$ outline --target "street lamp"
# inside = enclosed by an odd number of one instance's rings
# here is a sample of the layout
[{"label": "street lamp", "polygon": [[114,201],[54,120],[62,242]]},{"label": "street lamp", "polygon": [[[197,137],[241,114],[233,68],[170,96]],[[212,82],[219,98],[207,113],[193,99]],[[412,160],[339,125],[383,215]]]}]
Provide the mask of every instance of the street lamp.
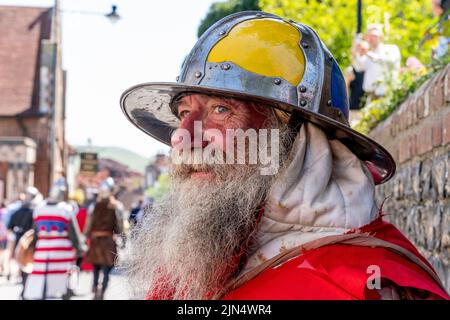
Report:
[{"label": "street lamp", "polygon": [[60,0],[55,0],[55,9],[57,12],[68,13],[72,13],[86,15],[92,15],[103,16],[107,18],[111,23],[115,23],[121,19],[122,18],[117,12],[117,5],[112,5],[111,8],[111,12],[105,14],[101,12],[87,11],[83,11],[65,10],[61,10],[59,4]]},{"label": "street lamp", "polygon": [[115,23],[122,18],[120,16],[117,12],[117,7],[116,5],[112,5],[112,9],[110,13],[105,15],[112,23]]}]

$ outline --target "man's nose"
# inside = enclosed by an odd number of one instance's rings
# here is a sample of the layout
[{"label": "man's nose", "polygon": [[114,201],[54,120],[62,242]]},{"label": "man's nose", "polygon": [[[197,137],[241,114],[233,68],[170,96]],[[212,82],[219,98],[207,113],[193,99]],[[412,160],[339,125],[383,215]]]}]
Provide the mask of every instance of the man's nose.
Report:
[{"label": "man's nose", "polygon": [[172,147],[179,149],[190,148],[203,148],[209,143],[206,141],[204,141],[203,136],[204,133],[203,120],[201,113],[197,112],[191,112],[188,116],[181,121],[180,126],[176,129],[171,138],[171,143]]}]

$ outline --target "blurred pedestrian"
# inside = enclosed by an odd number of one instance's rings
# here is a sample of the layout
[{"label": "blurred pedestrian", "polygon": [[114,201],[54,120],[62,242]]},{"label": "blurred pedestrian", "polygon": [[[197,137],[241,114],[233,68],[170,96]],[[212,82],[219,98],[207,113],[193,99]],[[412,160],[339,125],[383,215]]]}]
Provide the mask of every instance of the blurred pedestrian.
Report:
[{"label": "blurred pedestrian", "polygon": [[132,208],[130,212],[129,219],[128,219],[131,226],[132,226],[136,225],[137,221],[137,216],[140,210],[142,209],[144,200],[140,199],[139,199],[138,203]]},{"label": "blurred pedestrian", "polygon": [[87,199],[84,205],[87,209],[87,214],[88,216],[91,215],[94,209],[95,205],[97,201],[98,196],[98,192],[99,192],[97,188],[90,188],[88,194]]},{"label": "blurred pedestrian", "polygon": [[[355,67],[352,65],[344,71],[344,78],[346,82],[347,88],[349,95],[349,106],[350,110],[360,110],[363,106],[363,100],[364,92],[363,88],[364,76],[364,71],[357,71]],[[369,46],[367,42],[363,40],[360,34],[357,34],[352,43],[351,51],[353,55],[357,54],[360,46],[361,46],[368,50]]]},{"label": "blurred pedestrian", "polygon": [[25,192],[20,192],[17,197],[17,199],[13,201],[9,204],[6,206],[6,210],[4,220],[6,226],[8,225],[11,218],[14,213],[22,206],[24,202],[26,197]]},{"label": "blurred pedestrian", "polygon": [[152,210],[152,207],[154,202],[154,198],[150,197],[147,197],[143,203],[143,204],[140,211],[137,213],[136,218],[137,223],[141,223],[145,216],[145,215],[149,214]]},{"label": "blurred pedestrian", "polygon": [[31,186],[26,189],[25,198],[21,205],[12,215],[8,223],[8,229],[14,233],[15,237],[14,250],[23,234],[32,228],[33,222],[33,211],[36,206],[43,200],[42,194],[34,187]]},{"label": "blurred pedestrian", "polygon": [[37,207],[34,211],[34,219],[37,240],[34,253],[33,262],[33,270],[27,281],[23,295],[24,299],[56,299],[60,298],[67,299],[73,294],[72,290],[69,286],[69,274],[76,269],[75,264],[77,253],[83,249],[82,245],[84,244],[75,216],[75,208],[67,202],[67,189],[64,178],[56,181],[51,188],[49,196],[42,205]]},{"label": "blurred pedestrian", "polygon": [[[83,238],[83,243],[85,243],[84,235],[83,232],[86,220],[87,215],[87,211],[84,205],[85,201],[84,196],[82,190],[77,190],[74,194],[69,195],[69,203],[73,206],[78,227],[81,234]],[[83,270],[82,266],[83,262],[83,257],[85,252],[79,250],[76,261],[76,266],[81,270]]]},{"label": "blurred pedestrian", "polygon": [[[115,235],[120,234],[123,229],[123,222],[121,212],[121,204],[113,197],[114,182],[111,177],[101,183],[97,202],[91,215],[89,215],[85,233],[89,240],[89,248],[87,254],[87,261],[94,265],[93,276],[93,285],[92,290],[94,294],[94,300],[103,300],[105,292],[108,286],[109,278],[110,273],[114,265],[117,253],[117,246],[115,240]],[[101,272],[103,275],[101,285],[99,285]]]},{"label": "blurred pedestrian", "polygon": [[[347,90],[349,98],[349,120],[351,127],[355,124],[360,120],[362,116],[362,112],[360,110],[364,105],[364,92],[363,88],[364,76],[364,71],[359,71],[352,65],[345,69],[344,74],[344,79],[346,83]],[[367,49],[369,48],[369,44],[361,38],[361,34],[357,34],[353,41],[351,50],[352,54],[356,54],[360,46],[361,46]]]},{"label": "blurred pedestrian", "polygon": [[450,10],[450,0],[431,0],[432,7],[432,11],[434,16],[439,17],[446,13],[447,14],[449,14],[448,10]]},{"label": "blurred pedestrian", "polygon": [[389,85],[395,85],[397,81],[400,68],[400,64],[401,56],[399,48],[395,45],[387,44],[383,43],[384,32],[381,24],[368,24],[364,38],[364,42],[360,41],[356,41],[352,54],[353,59],[352,63],[355,70],[359,72],[364,71],[363,89],[367,95],[367,102],[385,95]]},{"label": "blurred pedestrian", "polygon": [[364,94],[363,86],[364,72],[357,72],[353,66],[348,66],[344,71],[344,79],[346,83],[347,91],[349,95],[349,99],[350,105],[349,103],[350,110],[357,110],[361,109],[362,105],[362,98]]},{"label": "blurred pedestrian", "polygon": [[[14,258],[14,253],[13,253],[16,243],[16,238],[14,234],[11,230],[7,230],[7,239],[6,248],[4,253],[3,262],[4,276],[5,274],[8,281],[12,279],[11,275],[16,274],[16,264]],[[12,216],[17,210],[21,208],[24,202],[26,197],[25,192],[20,192],[18,195],[16,200],[7,205],[5,214],[4,218],[4,222],[5,226],[8,226]]]},{"label": "blurred pedestrian", "polygon": [[[10,252],[14,253],[19,242],[22,236],[28,231],[32,229],[33,225],[33,210],[41,203],[43,199],[42,195],[36,187],[30,186],[26,190],[24,199],[20,208],[17,209],[12,215],[9,221],[7,226],[8,230],[12,232],[13,237],[9,239],[13,240],[12,247],[9,247]],[[21,267],[20,271],[22,280],[23,289],[21,293],[21,297],[23,298],[24,290],[27,280],[28,274],[27,270]]]},{"label": "blurred pedestrian", "polygon": [[2,202],[0,202],[0,275],[4,275],[4,259],[6,251],[7,239],[7,226],[5,223],[6,209],[6,205]]}]

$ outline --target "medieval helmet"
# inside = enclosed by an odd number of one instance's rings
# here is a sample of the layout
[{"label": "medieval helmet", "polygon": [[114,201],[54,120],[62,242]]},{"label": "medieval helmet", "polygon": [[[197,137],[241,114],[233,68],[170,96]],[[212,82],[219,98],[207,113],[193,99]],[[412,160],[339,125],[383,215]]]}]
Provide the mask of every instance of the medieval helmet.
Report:
[{"label": "medieval helmet", "polygon": [[111,177],[107,177],[109,178],[104,179],[100,184],[98,196],[100,197],[98,198],[107,198],[112,195],[115,185],[114,179]]},{"label": "medieval helmet", "polygon": [[50,189],[48,198],[49,200],[57,202],[64,201],[66,197],[67,191],[67,186],[65,178],[61,177],[56,180],[55,180]]},{"label": "medieval helmet", "polygon": [[32,206],[36,206],[37,205],[43,200],[43,196],[42,195],[36,187],[32,186],[28,186],[25,191],[25,195],[24,202]]},{"label": "medieval helmet", "polygon": [[132,87],[123,93],[120,101],[121,107],[127,118],[142,131],[162,142],[169,145],[171,136],[180,123],[177,113],[175,102],[184,95],[194,93],[225,96],[256,101],[273,108],[278,114],[283,113],[292,119],[306,120],[320,127],[330,139],[338,139],[356,155],[365,162],[372,173],[375,183],[382,183],[391,178],[395,171],[395,163],[391,155],[378,143],[350,128],[348,121],[349,113],[348,101],[344,79],[336,61],[313,29],[303,24],[281,18],[275,15],[261,12],[247,11],[227,16],[214,24],[202,35],[185,60],[176,83],[145,83]]}]

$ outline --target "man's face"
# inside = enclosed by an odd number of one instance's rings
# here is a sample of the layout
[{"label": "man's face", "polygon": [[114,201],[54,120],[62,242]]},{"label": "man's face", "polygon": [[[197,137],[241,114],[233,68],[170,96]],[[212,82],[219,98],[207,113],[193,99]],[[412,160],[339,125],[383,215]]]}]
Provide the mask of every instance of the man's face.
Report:
[{"label": "man's face", "polygon": [[365,40],[368,42],[371,49],[376,49],[381,41],[381,36],[374,34],[371,33],[367,33],[365,36]]},{"label": "man's face", "polygon": [[[243,129],[241,130],[253,129],[258,130],[266,127],[270,124],[268,120],[271,113],[269,108],[259,106],[253,103],[234,99],[203,95],[197,94],[193,94],[182,98],[177,104],[177,114],[181,121],[179,128],[173,133],[171,141],[172,147],[185,150],[189,149],[193,150],[197,148],[202,149],[208,146],[224,154],[228,152],[235,152],[235,141],[227,134],[227,130],[232,129]],[[211,172],[205,172],[205,170],[196,170],[191,173],[191,178],[202,179],[209,179],[213,178]],[[187,131],[190,135],[191,139],[183,139],[182,134]],[[201,123],[201,132],[196,132],[195,123]],[[200,141],[194,139],[195,134],[200,135],[203,139]]]},{"label": "man's face", "polygon": [[23,201],[27,200],[26,199],[26,194],[22,192],[20,194],[19,192],[18,199],[18,200]]},{"label": "man's face", "polygon": [[432,5],[432,9],[433,15],[438,17],[438,16],[442,15],[443,11],[442,7],[440,5],[440,1],[438,0],[433,0],[431,1]]}]

